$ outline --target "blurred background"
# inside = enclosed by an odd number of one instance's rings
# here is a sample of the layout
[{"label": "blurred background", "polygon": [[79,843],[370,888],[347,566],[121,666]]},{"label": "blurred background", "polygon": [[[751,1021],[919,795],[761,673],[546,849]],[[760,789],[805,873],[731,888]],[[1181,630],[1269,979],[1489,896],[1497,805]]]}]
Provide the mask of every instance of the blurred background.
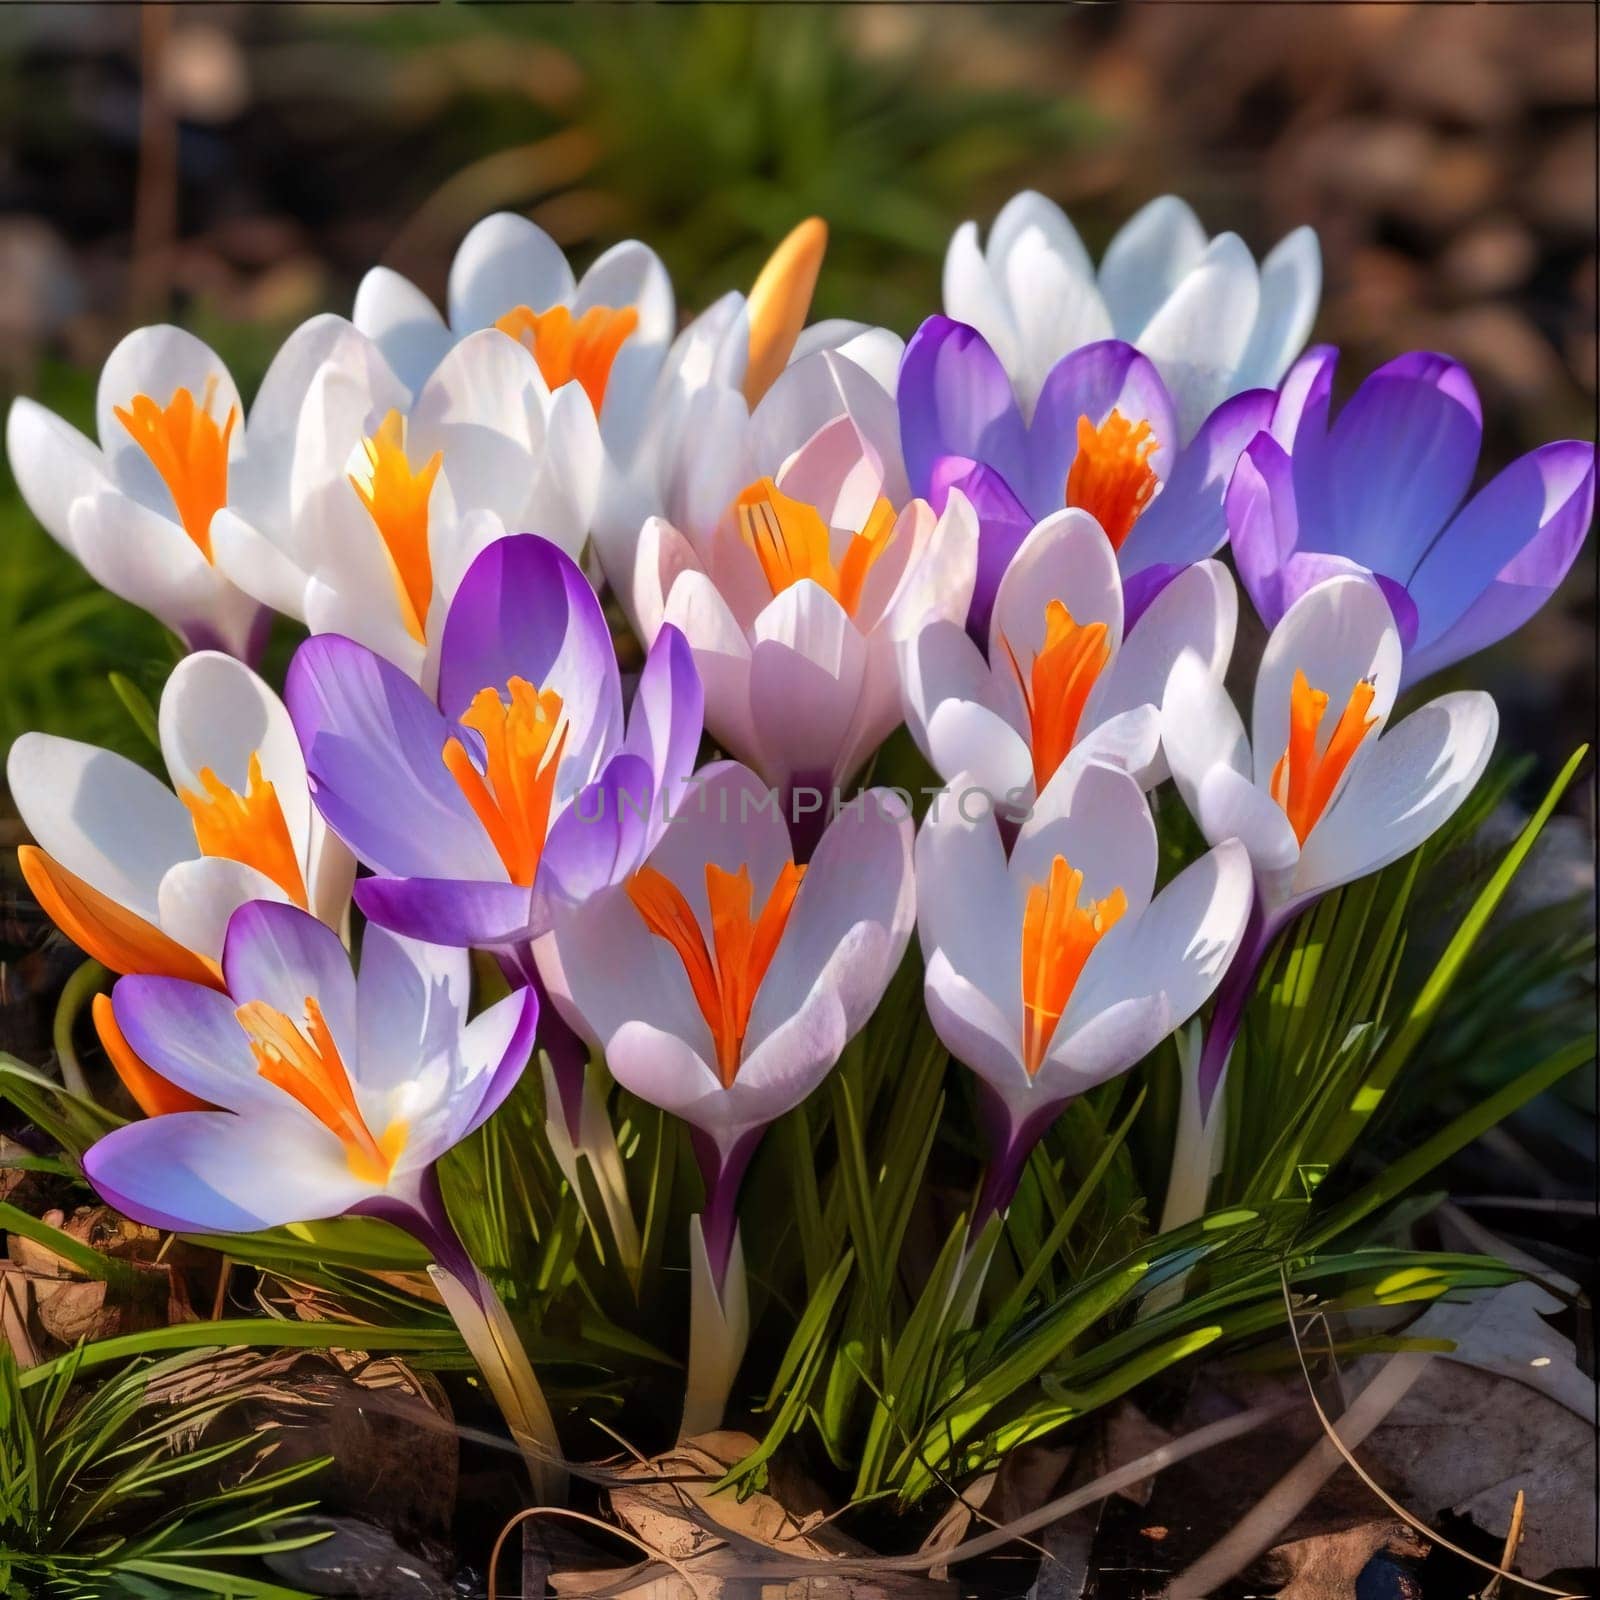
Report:
[{"label": "blurred background", "polygon": [[[172,318],[197,329],[226,357],[248,396],[282,334],[317,310],[347,311],[362,270],[383,260],[441,296],[453,247],[476,218],[499,207],[526,211],[584,263],[613,240],[638,234],[661,251],[686,311],[748,281],[771,243],[802,215],[822,213],[834,231],[816,309],[911,329],[938,304],[940,261],[951,230],[969,215],[986,222],[1016,188],[1033,185],[1065,204],[1094,251],[1141,202],[1170,189],[1187,195],[1210,230],[1237,229],[1259,255],[1294,224],[1312,222],[1322,237],[1327,283],[1316,337],[1343,345],[1342,386],[1400,350],[1431,345],[1467,360],[1481,385],[1488,430],[1483,476],[1544,439],[1593,435],[1595,411],[1595,14],[1564,4],[1291,6],[440,7],[364,5],[5,6],[0,17],[0,391],[30,393],[87,427],[98,364],[131,324]],[[150,754],[106,678],[115,668],[156,691],[172,657],[160,627],[95,587],[32,521],[0,477],[0,748],[32,726]],[[1556,604],[1471,673],[1500,697],[1513,738],[1539,756],[1538,785],[1594,725],[1594,562],[1583,557]]]}]

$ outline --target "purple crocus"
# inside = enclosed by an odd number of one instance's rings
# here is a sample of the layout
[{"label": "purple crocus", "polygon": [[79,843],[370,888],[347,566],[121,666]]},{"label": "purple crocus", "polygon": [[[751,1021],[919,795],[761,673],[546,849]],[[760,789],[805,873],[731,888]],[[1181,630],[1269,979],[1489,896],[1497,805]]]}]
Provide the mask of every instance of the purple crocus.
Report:
[{"label": "purple crocus", "polygon": [[1405,653],[1402,681],[1406,687],[1510,634],[1541,608],[1570,568],[1587,532],[1595,501],[1595,451],[1588,441],[1555,441],[1520,457],[1468,499],[1482,444],[1482,410],[1471,377],[1458,362],[1426,351],[1403,355],[1369,375],[1330,423],[1330,397],[1338,351],[1324,345],[1308,351],[1288,374],[1269,431],[1258,434],[1242,455],[1226,497],[1226,516],[1239,575],[1264,622],[1272,628],[1300,595],[1331,575],[1370,572],[1390,602]]},{"label": "purple crocus", "polygon": [[1093,514],[1117,550],[1129,627],[1173,575],[1218,550],[1227,535],[1222,499],[1241,449],[1271,420],[1275,395],[1266,389],[1249,389],[1220,404],[1185,445],[1172,398],[1153,363],[1130,344],[1110,338],[1072,350],[1048,371],[1030,416],[1024,414],[1005,368],[983,336],[966,324],[938,315],[926,320],[907,345],[897,386],[901,441],[911,489],[941,511],[952,488],[962,489],[980,517],[978,577],[967,625],[981,646],[987,639],[990,613],[1001,576],[1033,526],[1068,505]]},{"label": "purple crocus", "polygon": [[[387,660],[342,635],[314,636],[299,649],[289,669],[285,697],[302,746],[315,802],[330,826],[377,875],[359,882],[356,903],[372,923],[432,943],[490,949],[515,980],[538,984],[530,944],[547,929],[552,908],[627,877],[657,841],[692,769],[702,727],[702,694],[690,651],[676,628],[664,627],[649,653],[625,724],[617,660],[601,606],[577,564],[554,544],[532,535],[516,535],[493,543],[469,567],[445,617],[436,700]],[[587,1052],[568,1036],[547,1038],[568,1139],[583,1145],[583,1085]]]}]

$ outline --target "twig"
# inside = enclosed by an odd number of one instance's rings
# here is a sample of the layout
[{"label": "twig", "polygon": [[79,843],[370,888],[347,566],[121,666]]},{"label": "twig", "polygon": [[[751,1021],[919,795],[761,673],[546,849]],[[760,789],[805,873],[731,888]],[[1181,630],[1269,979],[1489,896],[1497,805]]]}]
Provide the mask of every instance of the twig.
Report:
[{"label": "twig", "polygon": [[[1525,1493],[1519,1489],[1516,1494],[1509,1527],[1501,1559],[1501,1568],[1511,1570],[1522,1537],[1525,1512]],[[1497,1573],[1481,1592],[1481,1600],[1496,1600],[1502,1581],[1501,1575]]]}]

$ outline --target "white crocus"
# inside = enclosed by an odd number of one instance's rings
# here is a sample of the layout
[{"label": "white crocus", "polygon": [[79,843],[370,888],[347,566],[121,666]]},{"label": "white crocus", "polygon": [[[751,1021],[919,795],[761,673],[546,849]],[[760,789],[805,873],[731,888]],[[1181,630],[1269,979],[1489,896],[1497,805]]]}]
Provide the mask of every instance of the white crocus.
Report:
[{"label": "white crocus", "polygon": [[924,995],[933,1026],[946,1047],[979,1077],[991,1162],[972,1231],[1008,1205],[1029,1151],[1069,1101],[1134,1065],[1197,1010],[1217,987],[1244,934],[1251,898],[1250,860],[1237,841],[1222,842],[1155,894],[1158,837],[1137,780],[1123,771],[1090,762],[1051,786],[1023,824],[1009,855],[993,812],[971,799],[976,780],[961,777],[931,808],[917,840],[918,927],[926,964]]},{"label": "white crocus", "polygon": [[943,296],[946,315],[979,329],[1003,362],[1028,414],[1052,365],[1071,350],[1112,337],[1134,344],[1154,362],[1173,397],[1185,441],[1221,401],[1248,388],[1276,386],[1308,338],[1321,291],[1319,243],[1310,227],[1299,227],[1280,241],[1258,266],[1246,244],[1232,232],[1209,238],[1190,207],[1175,195],[1156,198],[1134,215],[1110,241],[1097,271],[1076,229],[1057,205],[1035,192],[1022,192],[1002,208],[981,248],[976,222],[965,222],[953,235],[945,258]]},{"label": "white crocus", "polygon": [[570,383],[551,392],[528,348],[490,328],[452,345],[414,395],[373,340],[350,324],[330,317],[337,329],[306,389],[278,477],[240,498],[213,523],[217,560],[242,589],[318,633],[342,633],[370,647],[430,689],[436,676],[442,619],[460,579],[475,557],[508,530],[534,529],[575,556],[583,544],[600,485],[602,450],[592,409],[580,388]]},{"label": "white crocus", "polygon": [[25,733],[13,745],[7,761],[7,780],[19,813],[35,843],[18,852],[29,887],[64,933],[111,970],[216,982],[227,919],[245,901],[266,900],[298,904],[338,932],[345,930],[355,860],[323,822],[311,802],[303,757],[287,712],[277,695],[247,666],[220,652],[198,652],[181,661],[167,682],[160,704],[159,732],[171,788],[126,757],[85,743],[40,733]]},{"label": "white crocus", "polygon": [[1232,578],[1219,562],[1206,560],[1189,567],[1166,585],[1124,638],[1123,587],[1113,546],[1092,515],[1069,508],[1036,525],[1000,579],[989,624],[987,654],[974,641],[960,618],[933,619],[899,647],[905,715],[920,748],[947,784],[965,771],[997,804],[1026,809],[1051,783],[1063,781],[1073,765],[1094,759],[1129,770],[1149,789],[1166,774],[1159,750],[1161,697],[1171,665],[1186,650],[1194,651],[1214,676],[1221,677],[1232,651],[1238,601]]}]

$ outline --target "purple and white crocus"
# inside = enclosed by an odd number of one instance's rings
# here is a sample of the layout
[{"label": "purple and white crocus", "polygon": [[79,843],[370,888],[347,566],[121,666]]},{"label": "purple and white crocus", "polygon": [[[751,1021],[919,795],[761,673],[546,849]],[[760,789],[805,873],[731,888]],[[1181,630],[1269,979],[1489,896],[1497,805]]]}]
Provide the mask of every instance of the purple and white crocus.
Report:
[{"label": "purple and white crocus", "polygon": [[1223,496],[1241,450],[1270,421],[1276,396],[1267,389],[1249,389],[1222,402],[1186,439],[1172,398],[1154,363],[1131,345],[1111,338],[1074,349],[1049,368],[1032,409],[1024,412],[1004,364],[977,329],[938,315],[925,321],[907,345],[897,388],[901,442],[910,489],[942,511],[952,490],[960,490],[978,514],[979,540],[977,575],[968,623],[975,639],[984,643],[1000,579],[1034,525],[1067,506],[1093,514],[1115,549],[1124,587],[1127,626],[1132,628],[1161,589],[1185,568],[1217,552],[1226,537]]},{"label": "purple and white crocus", "polygon": [[692,1322],[684,1437],[718,1425],[748,1332],[744,1266],[735,1207],[745,1169],[765,1129],[816,1089],[876,1008],[909,940],[915,917],[911,819],[891,791],[869,790],[829,823],[807,865],[794,861],[789,832],[765,784],[746,767],[726,761],[703,769],[644,867],[625,884],[559,911],[553,936],[538,947],[553,1001],[601,1049],[619,1084],[689,1122],[707,1196],[704,1213],[691,1220]]},{"label": "purple and white crocus", "polygon": [[1406,687],[1508,636],[1542,607],[1569,570],[1588,531],[1595,503],[1595,446],[1582,440],[1550,443],[1520,457],[1469,498],[1483,437],[1479,396],[1464,366],[1428,351],[1403,355],[1370,374],[1333,419],[1329,399],[1338,352],[1326,346],[1311,349],[1289,373],[1269,431],[1256,436],[1243,454],[1227,493],[1226,512],[1238,574],[1264,622],[1274,627],[1301,594],[1334,573],[1370,573],[1388,596],[1405,653],[1401,683]]},{"label": "purple and white crocus", "polygon": [[411,1233],[433,1253],[440,1289],[526,1453],[538,1486],[555,1488],[559,1455],[553,1420],[514,1336],[493,1288],[473,1264],[445,1211],[435,1168],[439,1158],[488,1119],[515,1085],[532,1051],[539,1002],[531,989],[517,989],[469,1021],[470,969],[466,952],[415,942],[371,926],[364,937],[359,977],[336,933],[294,905],[254,900],[232,913],[222,952],[223,989],[165,976],[124,976],[111,994],[117,1026],[141,1059],[207,1108],[159,1115],[116,1128],[86,1151],[83,1170],[101,1196],[123,1214],[159,1229],[200,1234],[249,1232],[349,1215],[376,1216]]},{"label": "purple and white crocus", "polygon": [[[1499,722],[1494,701],[1480,690],[1441,695],[1384,732],[1403,677],[1403,644],[1383,591],[1367,577],[1342,574],[1311,588],[1290,606],[1268,640],[1257,676],[1250,735],[1224,689],[1195,657],[1180,657],[1168,681],[1163,703],[1163,744],[1179,791],[1208,841],[1241,840],[1253,867],[1255,889],[1248,933],[1219,991],[1202,1049],[1186,1062],[1189,1129],[1180,1128],[1179,1164],[1191,1163],[1219,1132],[1218,1096],[1260,965],[1280,933],[1325,892],[1381,869],[1417,848],[1453,814],[1481,777],[1495,742]],[[1191,1215],[1202,1207],[1210,1157],[1180,1184]]]},{"label": "purple and white crocus", "polygon": [[[559,548],[533,535],[516,535],[489,546],[464,575],[444,621],[436,700],[385,658],[342,636],[315,636],[302,645],[289,669],[285,697],[301,743],[316,804],[328,824],[377,875],[358,882],[355,902],[372,923],[418,939],[492,951],[513,979],[538,984],[530,943],[548,929],[555,904],[585,897],[624,878],[650,853],[694,765],[702,724],[702,696],[688,647],[674,628],[664,628],[649,653],[625,722],[617,659],[600,604],[578,565]],[[553,1074],[550,1131],[558,1152],[591,1147],[609,1171],[614,1148],[608,1122],[585,1091],[586,1055],[572,1038],[552,1034],[544,1035]]]}]

